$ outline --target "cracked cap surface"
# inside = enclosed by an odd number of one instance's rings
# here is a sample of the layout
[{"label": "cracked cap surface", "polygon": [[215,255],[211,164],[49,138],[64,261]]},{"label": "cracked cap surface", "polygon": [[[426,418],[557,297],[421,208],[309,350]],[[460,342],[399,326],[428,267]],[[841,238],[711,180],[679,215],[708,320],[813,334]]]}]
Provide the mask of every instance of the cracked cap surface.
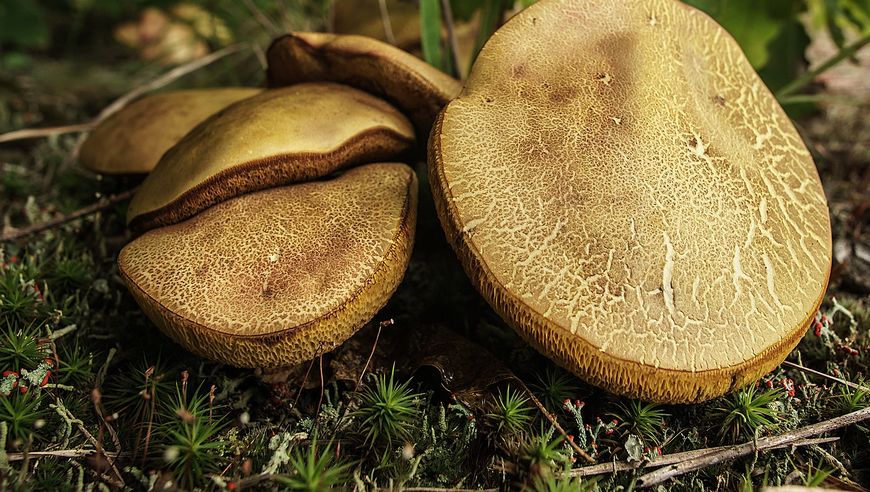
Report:
[{"label": "cracked cap surface", "polygon": [[243,193],[324,176],[339,169],[354,165],[396,159],[411,151],[415,139],[412,124],[391,105],[367,93],[344,85],[329,83],[307,83],[266,91],[232,105],[202,122],[166,153],[132,200],[128,210],[128,223],[132,229],[140,231],[179,222],[215,204]]},{"label": "cracked cap surface", "polygon": [[750,382],[779,364],[797,343],[824,296],[831,262],[831,233],[826,201],[813,161],[793,126],[729,34],[703,13],[673,0],[594,1],[590,0],[543,0],[511,19],[485,45],[459,98],[450,103],[436,122],[429,144],[431,181],[442,224],[470,276],[497,311],[533,346],[585,379],[613,392],[657,401],[684,402],[707,400]]},{"label": "cracked cap surface", "polygon": [[385,304],[403,277],[412,249],[416,216],[417,180],[413,170],[404,164],[369,164],[354,168],[331,180],[299,184],[246,194],[214,206],[184,222],[150,231],[126,245],[118,257],[119,269],[131,293],[152,321],[177,342],[194,353],[232,365],[246,367],[266,367],[298,364],[328,351],[352,335]]},{"label": "cracked cap surface", "polygon": [[90,134],[81,147],[80,160],[83,166],[95,172],[106,174],[127,174],[148,173],[156,166],[162,155],[189,131],[205,119],[229,105],[238,101],[258,94],[263,89],[247,88],[218,88],[174,91],[144,97],[133,102],[100,123]]}]

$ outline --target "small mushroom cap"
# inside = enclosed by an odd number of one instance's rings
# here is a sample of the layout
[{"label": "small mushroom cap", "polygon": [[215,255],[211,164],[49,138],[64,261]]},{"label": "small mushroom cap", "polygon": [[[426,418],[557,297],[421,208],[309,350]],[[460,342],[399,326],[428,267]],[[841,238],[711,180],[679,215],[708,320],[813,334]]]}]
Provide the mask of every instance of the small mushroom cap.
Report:
[{"label": "small mushroom cap", "polygon": [[802,337],[825,292],[831,261],[831,232],[826,201],[813,161],[787,116],[753,70],[733,38],[704,13],[672,0],[595,1],[591,0],[541,1],[513,18],[486,43],[460,97],[449,104],[437,120],[429,143],[430,177],[440,219],[469,276],[492,306],[534,347],[583,378],[614,393],[665,402],[703,401],[749,383],[779,364]]},{"label": "small mushroom cap", "polygon": [[334,83],[308,83],[267,91],[228,107],[196,127],[165,155],[134,197],[128,210],[128,223],[133,230],[141,231],[182,221],[216,203],[246,192],[321,177],[346,166],[394,159],[408,153],[414,144],[414,133],[410,122],[388,103],[360,90]]},{"label": "small mushroom cap", "polygon": [[442,107],[459,93],[461,86],[460,82],[412,55],[389,44],[367,37],[355,35],[339,35],[324,33],[292,33],[276,39],[267,52],[269,86],[282,86],[301,82],[325,80],[339,82],[354,86],[385,98],[409,115],[421,135],[428,135],[433,121]]},{"label": "small mushroom cap", "polygon": [[149,173],[157,164],[162,155],[196,125],[231,104],[259,93],[263,89],[247,88],[217,88],[210,89],[182,90],[147,96],[137,100],[102,121],[90,134],[81,147],[80,161],[87,169],[104,174],[126,174]]},{"label": "small mushroom cap", "polygon": [[184,222],[149,231],[126,246],[119,255],[119,269],[129,289],[148,317],[170,337],[196,354],[239,367],[270,367],[301,363],[336,347],[376,314],[396,289],[407,267],[413,242],[416,215],[417,179],[408,165],[391,163],[366,165],[352,169],[333,179],[264,190],[225,201]]}]

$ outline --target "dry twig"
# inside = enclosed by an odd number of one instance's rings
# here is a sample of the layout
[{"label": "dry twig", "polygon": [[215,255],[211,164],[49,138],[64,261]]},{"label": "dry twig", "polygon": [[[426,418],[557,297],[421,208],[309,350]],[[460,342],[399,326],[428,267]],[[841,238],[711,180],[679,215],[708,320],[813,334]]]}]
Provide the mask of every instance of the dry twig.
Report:
[{"label": "dry twig", "polygon": [[235,44],[227,47],[200,58],[174,68],[147,83],[137,87],[117,99],[103,109],[93,121],[92,124],[97,124],[124,107],[130,102],[144,94],[163,87],[173,82],[179,78],[202,68],[227,56],[238,52],[250,46],[246,44]]},{"label": "dry twig", "polygon": [[20,229],[15,229],[3,233],[0,237],[0,242],[7,242],[14,241],[33,234],[59,226],[80,218],[99,212],[108,208],[115,204],[129,199],[134,195],[139,187],[117,194],[102,198],[97,202],[91,205],[84,207],[66,215],[40,223],[31,225]]},{"label": "dry twig", "polygon": [[0,143],[8,142],[27,139],[48,137],[61,134],[88,131],[92,129],[95,124],[91,122],[84,123],[44,128],[28,128],[0,134]]},{"label": "dry twig", "polygon": [[[181,77],[206,66],[222,58],[240,51],[248,46],[244,44],[237,44],[212,53],[208,55],[172,69],[157,78],[135,88],[117,99],[103,109],[92,121],[84,123],[56,127],[23,129],[0,134],[0,143],[9,142],[19,140],[44,137],[66,133],[83,132],[88,131],[107,118],[124,107],[132,101],[144,94],[165,86]],[[80,137],[73,154],[77,156],[83,138]]]},{"label": "dry twig", "polygon": [[[45,451],[33,451],[26,453],[8,453],[7,457],[9,461],[21,461],[25,459],[25,455],[30,459],[37,459],[45,457],[66,458],[70,459],[86,457],[97,452],[95,449],[69,449],[65,450]],[[124,455],[123,453],[111,452],[103,452],[102,455],[113,460]]]},{"label": "dry twig", "polygon": [[686,473],[761,451],[789,445],[806,438],[818,435],[866,420],[870,418],[870,407],[778,435],[762,438],[752,442],[729,446],[724,449],[710,453],[667,466],[641,476],[636,483],[638,487],[650,487]]},{"label": "dry twig", "polygon": [[[653,461],[617,461],[593,465],[569,470],[566,474],[572,477],[584,477],[632,470],[642,468],[657,468],[705,456],[728,449],[734,446],[720,446],[664,455]],[[794,447],[816,445],[837,441],[838,437],[805,439],[782,445],[772,449],[776,449],[784,447]]]},{"label": "dry twig", "polygon": [[821,372],[804,366],[800,364],[784,361],[783,365],[789,366],[804,372],[822,377],[839,383],[851,388],[867,392],[870,392],[870,388]]},{"label": "dry twig", "polygon": [[92,400],[96,413],[106,427],[118,452],[120,452],[121,446],[119,436],[110,423],[111,415],[106,416],[102,408],[102,396],[98,388],[94,388],[92,391]]},{"label": "dry twig", "polygon": [[291,408],[295,408],[307,382],[310,372],[316,359],[316,357],[311,360],[300,384],[293,402],[291,405]]},{"label": "dry twig", "polygon": [[384,327],[392,326],[394,323],[394,319],[388,319],[379,323],[378,328],[375,339],[373,343],[371,351],[365,364],[361,372],[357,383],[355,387],[354,392],[358,392],[368,368],[377,348],[381,332]]},{"label": "dry twig", "polygon": [[325,390],[325,386],[323,364],[323,354],[322,350],[319,359],[319,365],[320,387],[320,393],[317,407],[315,420],[319,419],[320,413],[321,408]]},{"label": "dry twig", "polygon": [[[75,424],[88,441],[96,448],[95,452],[103,456],[107,456],[107,454],[102,448],[102,443],[95,438],[87,429],[81,420],[77,418],[64,406],[63,406],[58,399],[57,411],[63,414],[62,416],[70,422]],[[125,483],[122,475],[113,460],[109,462],[110,467],[119,480],[122,485]]]},{"label": "dry twig", "polygon": [[574,452],[581,456],[585,460],[589,463],[595,463],[596,461],[587,453],[578,446],[573,440],[568,438],[568,435],[555,418],[543,405],[525,384],[525,383],[517,378],[518,382],[534,404],[541,412],[545,417],[562,436],[569,445],[573,448]]},{"label": "dry twig", "polygon": [[[496,492],[500,489],[493,488],[489,489],[472,489],[450,488],[415,487],[406,487],[401,489],[404,491],[433,492]],[[379,492],[383,492],[395,490],[391,488],[375,488],[374,491]]]}]

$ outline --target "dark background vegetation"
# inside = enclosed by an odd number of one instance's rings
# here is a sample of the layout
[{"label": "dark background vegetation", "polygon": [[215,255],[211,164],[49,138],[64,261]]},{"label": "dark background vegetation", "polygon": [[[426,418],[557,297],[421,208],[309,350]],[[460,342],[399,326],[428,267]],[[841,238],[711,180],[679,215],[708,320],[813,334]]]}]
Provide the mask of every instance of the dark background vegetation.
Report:
[{"label": "dark background vegetation", "polygon": [[[564,469],[586,465],[577,448],[601,462],[635,460],[776,435],[870,405],[870,392],[784,365],[751,387],[702,405],[666,406],[621,399],[585,385],[524,345],[473,291],[443,239],[423,183],[416,253],[403,285],[389,306],[345,346],[305,366],[266,372],[234,369],[194,357],[158,333],[127,294],[114,266],[117,253],[130,238],[124,226],[124,202],[82,219],[0,246],[0,490],[165,489],[296,489],[402,487],[531,488],[541,490],[632,489],[641,470],[574,479],[560,478]],[[160,89],[264,84],[263,51],[272,37],[287,30],[338,30],[387,38],[457,76],[465,75],[476,51],[504,18],[532,1],[472,0],[450,2],[459,52],[451,54],[440,0],[387,1],[393,35],[385,33],[378,0],[275,0],[0,0],[0,134],[24,128],[60,126],[88,122],[113,100],[173,69],[228,46],[239,50]],[[870,0],[691,0],[731,32],[795,122],[815,158],[830,203],[836,254],[831,287],[819,317],[788,361],[861,385],[870,370],[870,229],[868,225],[870,174],[870,52],[860,49],[870,41]],[[100,198],[132,188],[138,180],[92,175],[76,165],[77,134],[58,130],[37,138],[0,143],[0,227],[3,233],[68,214]],[[836,442],[770,451],[702,469],[665,483],[666,490],[751,490],[769,485],[807,484],[855,490],[870,486],[870,430],[865,423],[832,433]],[[565,437],[530,399],[534,394],[565,431]]]}]

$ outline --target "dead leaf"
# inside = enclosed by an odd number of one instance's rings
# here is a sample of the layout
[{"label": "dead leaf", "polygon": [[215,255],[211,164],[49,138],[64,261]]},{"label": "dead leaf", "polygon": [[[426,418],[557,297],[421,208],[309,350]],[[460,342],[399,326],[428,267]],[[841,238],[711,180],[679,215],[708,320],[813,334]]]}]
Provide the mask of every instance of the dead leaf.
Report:
[{"label": "dead leaf", "polygon": [[[390,370],[394,364],[397,370],[417,374],[426,369],[434,370],[442,388],[458,401],[472,408],[480,408],[493,385],[517,378],[495,356],[482,347],[441,325],[426,325],[409,329],[398,324],[383,329],[366,372],[382,373]],[[356,384],[371,353],[377,333],[377,326],[369,326],[358,333],[338,349],[330,365],[335,379]]]}]

